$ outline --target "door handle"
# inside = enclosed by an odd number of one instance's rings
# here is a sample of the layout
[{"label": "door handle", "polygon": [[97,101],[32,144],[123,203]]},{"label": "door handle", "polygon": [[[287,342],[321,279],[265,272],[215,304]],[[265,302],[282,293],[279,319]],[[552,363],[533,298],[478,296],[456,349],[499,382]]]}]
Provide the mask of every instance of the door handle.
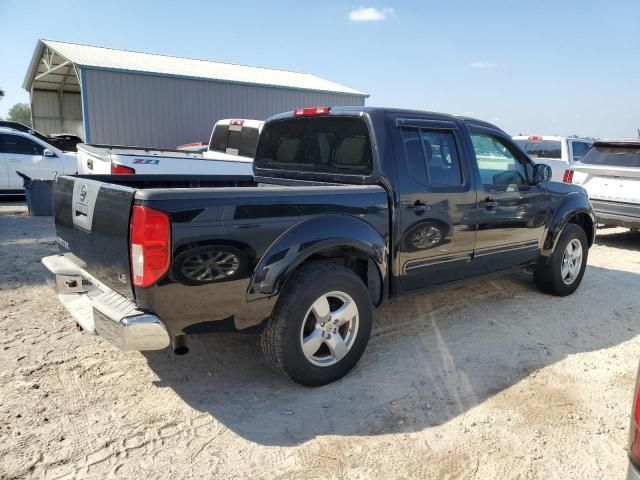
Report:
[{"label": "door handle", "polygon": [[426,211],[430,209],[429,205],[420,200],[416,200],[413,204],[410,204],[406,206],[406,208],[414,210],[416,212],[422,212]]},{"label": "door handle", "polygon": [[498,206],[497,202],[493,196],[487,196],[484,201],[480,202],[481,205],[488,209],[491,209]]}]

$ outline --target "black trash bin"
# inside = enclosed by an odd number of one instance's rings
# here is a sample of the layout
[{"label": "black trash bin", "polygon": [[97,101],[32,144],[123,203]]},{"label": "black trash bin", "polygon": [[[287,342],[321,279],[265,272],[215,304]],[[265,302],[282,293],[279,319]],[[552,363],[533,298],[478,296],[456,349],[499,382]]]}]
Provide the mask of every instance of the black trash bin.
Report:
[{"label": "black trash bin", "polygon": [[29,215],[34,216],[53,216],[53,198],[52,194],[53,180],[38,179],[34,179],[20,172],[16,172],[19,176],[23,178],[23,184],[25,191]]}]

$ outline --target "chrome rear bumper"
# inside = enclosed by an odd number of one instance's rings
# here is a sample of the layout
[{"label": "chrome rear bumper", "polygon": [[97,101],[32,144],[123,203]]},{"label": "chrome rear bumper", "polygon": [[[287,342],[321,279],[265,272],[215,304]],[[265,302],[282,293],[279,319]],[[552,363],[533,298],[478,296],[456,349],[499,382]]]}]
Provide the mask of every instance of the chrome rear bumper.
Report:
[{"label": "chrome rear bumper", "polygon": [[124,351],[160,350],[170,345],[170,338],[164,323],[156,316],[143,312],[131,301],[100,282],[68,259],[60,255],[55,255],[42,258],[42,264],[55,276],[55,285],[60,301],[80,326],[88,332],[100,335]]}]

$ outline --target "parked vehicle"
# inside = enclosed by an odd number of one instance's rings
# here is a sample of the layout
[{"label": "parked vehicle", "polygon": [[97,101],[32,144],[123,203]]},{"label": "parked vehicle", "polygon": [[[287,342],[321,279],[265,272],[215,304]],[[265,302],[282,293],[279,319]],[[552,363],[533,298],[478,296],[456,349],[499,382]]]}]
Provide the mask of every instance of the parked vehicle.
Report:
[{"label": "parked vehicle", "polygon": [[581,158],[593,143],[589,140],[571,137],[530,135],[532,136],[514,136],[513,139],[535,163],[541,163],[549,165],[552,169],[552,180],[561,181],[564,171]]},{"label": "parked vehicle", "polygon": [[212,158],[221,153],[232,155],[236,155],[252,159],[254,158],[260,132],[265,121],[245,119],[224,119],[217,121],[213,128],[208,150],[204,155],[208,158]]},{"label": "parked vehicle", "polygon": [[636,383],[632,406],[632,409],[630,425],[629,446],[628,452],[629,462],[627,476],[627,480],[640,480],[640,397],[640,367],[639,367],[636,379]]},{"label": "parked vehicle", "polygon": [[176,150],[121,146],[78,144],[78,171],[82,174],[117,174],[121,175],[138,174],[165,174],[210,175],[214,174],[227,175],[252,175],[252,159],[220,153],[206,159],[202,153]]},{"label": "parked vehicle", "polygon": [[36,130],[31,127],[18,122],[0,120],[0,128],[8,128],[32,135],[40,140],[65,152],[75,152],[77,144],[82,142],[82,139],[76,135],[68,133],[62,133],[50,135],[46,135]]},{"label": "parked vehicle", "polygon": [[29,177],[39,179],[52,179],[59,175],[76,173],[76,166],[77,162],[75,153],[64,152],[32,135],[8,128],[0,128],[0,194],[24,194],[23,180],[16,172],[21,172]]},{"label": "parked vehicle", "polygon": [[255,152],[255,147],[261,126],[264,122],[253,120],[238,119],[236,120],[220,120],[214,125],[210,143],[207,150],[201,153],[201,146],[194,144],[186,144],[175,150],[103,145],[87,145],[83,144],[78,147],[78,171],[82,174],[155,174],[228,175],[252,175],[252,163]]},{"label": "parked vehicle", "polygon": [[565,173],[563,180],[568,183],[580,185],[586,189],[595,211],[597,221],[608,226],[616,226],[634,229],[640,228],[640,140],[636,139],[620,140],[596,141],[579,162],[574,163]]},{"label": "parked vehicle", "polygon": [[369,340],[373,310],[391,298],[486,275],[530,268],[540,290],[566,296],[579,288],[595,233],[593,212],[583,187],[548,181],[549,166],[533,164],[502,130],[486,122],[432,113],[364,107],[304,108],[270,118],[262,129],[253,168],[255,177],[113,176],[64,176],[54,186],[55,220],[60,255],[43,258],[44,265],[54,274],[61,301],[84,329],[104,336],[124,350],[162,349],[172,343],[176,353],[186,353],[185,335],[217,331],[262,332],[262,348],[271,367],[303,385],[322,385],[342,377],[357,363]]}]

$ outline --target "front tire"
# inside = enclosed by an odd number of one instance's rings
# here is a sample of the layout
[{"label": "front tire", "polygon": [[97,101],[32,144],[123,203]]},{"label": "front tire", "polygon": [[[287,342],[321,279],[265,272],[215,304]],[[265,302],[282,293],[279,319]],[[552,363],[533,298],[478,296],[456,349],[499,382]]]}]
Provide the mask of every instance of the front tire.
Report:
[{"label": "front tire", "polygon": [[582,280],[586,268],[588,253],[588,244],[586,235],[583,229],[575,224],[569,223],[565,227],[551,256],[545,264],[539,265],[534,274],[535,283],[541,291],[558,296],[566,296],[575,292]]},{"label": "front tire", "polygon": [[350,270],[334,264],[309,264],[297,270],[287,282],[262,335],[262,346],[265,357],[274,370],[289,377],[293,381],[306,386],[321,386],[332,382],[346,375],[356,364],[364,352],[369,339],[372,325],[372,304],[367,288],[359,277]]}]

